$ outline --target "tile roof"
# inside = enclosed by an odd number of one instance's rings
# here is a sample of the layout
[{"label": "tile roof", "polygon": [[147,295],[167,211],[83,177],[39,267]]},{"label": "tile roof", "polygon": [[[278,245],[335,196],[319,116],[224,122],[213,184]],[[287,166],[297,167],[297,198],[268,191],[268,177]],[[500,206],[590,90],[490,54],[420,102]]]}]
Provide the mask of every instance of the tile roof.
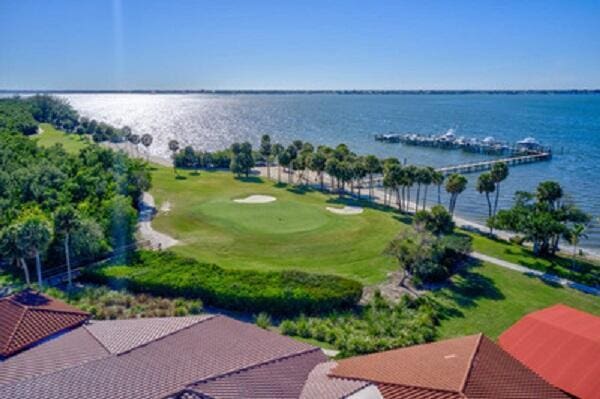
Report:
[{"label": "tile roof", "polygon": [[533,398],[569,398],[564,393],[553,387],[487,338],[481,334],[442,341],[342,360],[330,375],[334,377],[351,378],[375,382],[385,399],[423,398],[436,399]]},{"label": "tile roof", "polygon": [[500,346],[552,384],[573,395],[583,398],[600,398],[600,318],[584,312],[560,304],[528,314],[502,334],[499,339]]},{"label": "tile roof", "polygon": [[90,315],[60,301],[28,289],[17,294],[0,299],[0,357],[7,357],[33,345],[42,340],[67,329],[79,326],[89,319]]},{"label": "tile roof", "polygon": [[301,353],[314,351],[314,347],[256,327],[221,316],[215,316],[182,329],[177,332],[119,355],[113,355],[49,374],[42,375],[15,383],[0,386],[0,398],[31,397],[42,397],[48,399],[76,399],[87,398],[136,399],[163,398],[181,391],[194,383]]},{"label": "tile roof", "polygon": [[77,328],[66,332],[31,348],[8,358],[0,362],[0,386],[28,379],[40,375],[58,371],[85,363],[92,360],[96,360],[110,355],[108,351],[90,334],[83,328]]},{"label": "tile roof", "polygon": [[355,380],[336,378],[331,378],[327,375],[336,364],[334,361],[317,364],[309,374],[299,399],[312,399],[316,398],[325,399],[335,399],[347,397],[367,387],[373,385],[367,382]]},{"label": "tile roof", "polygon": [[309,374],[316,365],[328,359],[318,347],[309,351],[268,362],[238,371],[202,381],[189,387],[193,391],[208,398],[219,399],[253,398],[292,399],[298,399],[303,389]]},{"label": "tile roof", "polygon": [[425,388],[458,392],[461,388],[469,369],[471,360],[478,345],[480,338],[479,334],[453,339],[362,356],[341,360],[336,368],[332,371],[331,375],[339,377],[366,380],[387,384],[406,385]]},{"label": "tile roof", "polygon": [[200,316],[157,318],[130,319],[122,320],[93,321],[83,327],[91,334],[112,354],[121,354],[135,348],[149,343],[174,333],[184,328],[186,328],[213,316],[207,315]]}]

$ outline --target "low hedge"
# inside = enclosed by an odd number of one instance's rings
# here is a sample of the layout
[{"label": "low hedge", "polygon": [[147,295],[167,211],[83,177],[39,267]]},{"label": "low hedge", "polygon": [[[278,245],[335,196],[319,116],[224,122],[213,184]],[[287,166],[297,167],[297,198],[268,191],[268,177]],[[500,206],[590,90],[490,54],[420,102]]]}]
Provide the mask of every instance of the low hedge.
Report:
[{"label": "low hedge", "polygon": [[313,274],[298,271],[264,272],[257,271],[224,269],[216,265],[199,262],[193,259],[185,258],[168,251],[160,252],[140,251],[134,261],[129,265],[110,265],[84,272],[84,278],[91,282],[123,287],[136,292],[144,292],[162,296],[201,299],[205,304],[232,310],[256,313],[265,312],[273,315],[286,316],[301,314],[318,314],[328,312],[334,309],[347,309],[356,305],[362,294],[362,285],[356,281],[336,276]]}]

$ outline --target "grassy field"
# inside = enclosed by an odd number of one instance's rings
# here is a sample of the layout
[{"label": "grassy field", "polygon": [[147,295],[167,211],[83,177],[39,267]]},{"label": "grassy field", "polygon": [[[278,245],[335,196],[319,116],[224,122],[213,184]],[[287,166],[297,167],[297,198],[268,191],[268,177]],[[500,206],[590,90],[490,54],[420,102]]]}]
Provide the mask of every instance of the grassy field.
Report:
[{"label": "grassy field", "polygon": [[50,124],[44,123],[40,125],[42,133],[33,137],[38,140],[39,145],[46,147],[52,146],[56,144],[62,144],[67,152],[76,153],[89,144],[89,136],[73,134],[67,134],[62,131],[56,129]]},{"label": "grassy field", "polygon": [[600,285],[600,264],[590,261],[585,261],[578,259],[573,266],[572,259],[562,256],[556,256],[548,258],[542,258],[536,255],[528,248],[515,244],[500,240],[493,240],[487,237],[471,233],[467,233],[473,238],[473,250],[497,258],[524,266],[533,269],[539,270],[593,286]]},{"label": "grassy field", "polygon": [[[386,273],[396,268],[396,261],[381,254],[387,244],[399,231],[407,226],[392,212],[367,208],[363,214],[348,216],[334,214],[326,210],[326,206],[341,206],[346,203],[335,197],[316,192],[292,189],[254,177],[244,180],[237,180],[228,172],[201,172],[198,176],[188,172],[181,172],[185,179],[175,179],[171,168],[157,167],[153,174],[153,187],[151,191],[157,202],[158,208],[167,201],[170,205],[170,212],[160,213],[152,223],[155,228],[180,240],[183,244],[172,248],[178,253],[229,268],[268,270],[288,269],[292,268],[310,272],[329,273],[353,278],[367,284],[379,282],[385,279]],[[276,197],[277,201],[264,204],[237,204],[232,200],[253,194],[262,194]]]},{"label": "grassy field", "polygon": [[507,328],[529,312],[556,304],[561,303],[595,314],[600,315],[600,298],[582,293],[571,289],[550,285],[538,279],[496,266],[484,263],[473,267],[454,277],[451,286],[435,293],[448,307],[447,314],[448,318],[442,322],[438,332],[441,338],[453,337],[481,332],[495,339]]}]

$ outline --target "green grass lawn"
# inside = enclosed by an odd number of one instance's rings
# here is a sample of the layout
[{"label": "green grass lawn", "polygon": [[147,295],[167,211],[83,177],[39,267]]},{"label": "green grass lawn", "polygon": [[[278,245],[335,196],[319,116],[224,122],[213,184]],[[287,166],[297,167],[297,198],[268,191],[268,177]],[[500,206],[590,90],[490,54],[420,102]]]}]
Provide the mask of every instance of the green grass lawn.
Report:
[{"label": "green grass lawn", "polygon": [[501,240],[495,240],[476,234],[468,233],[473,239],[473,250],[487,255],[534,269],[539,270],[553,274],[579,282],[593,286],[600,285],[600,264],[590,261],[585,261],[578,259],[573,267],[572,259],[562,256],[556,256],[548,258],[543,258],[536,255],[528,248]]},{"label": "green grass lawn", "polygon": [[89,137],[85,135],[68,134],[55,128],[50,124],[44,123],[40,125],[43,133],[31,137],[37,139],[39,146],[48,147],[58,144],[62,144],[66,151],[72,153],[76,153],[89,144]]},{"label": "green grass lawn", "polygon": [[[168,200],[171,210],[167,213],[160,213],[153,222],[153,227],[180,240],[182,244],[173,248],[178,253],[229,268],[268,270],[297,269],[310,272],[327,273],[353,278],[367,284],[383,281],[386,277],[386,273],[396,268],[395,260],[381,254],[383,249],[400,230],[407,227],[394,212],[368,208],[360,215],[347,216],[334,214],[326,210],[327,206],[341,206],[346,203],[336,197],[316,192],[289,188],[255,177],[239,180],[227,172],[211,172],[203,171],[198,175],[186,171],[180,172],[183,178],[175,179],[172,169],[157,166],[153,174],[153,187],[151,191],[155,197],[158,208]],[[232,200],[253,194],[262,194],[276,197],[277,201],[264,204],[237,204]]]},{"label": "green grass lawn", "polygon": [[451,286],[435,294],[448,306],[447,319],[443,320],[438,331],[440,338],[445,338],[482,332],[495,339],[506,329],[529,312],[556,304],[561,303],[595,314],[600,315],[600,298],[567,288],[553,286],[538,279],[496,266],[484,263],[479,266],[475,266],[453,277]]}]

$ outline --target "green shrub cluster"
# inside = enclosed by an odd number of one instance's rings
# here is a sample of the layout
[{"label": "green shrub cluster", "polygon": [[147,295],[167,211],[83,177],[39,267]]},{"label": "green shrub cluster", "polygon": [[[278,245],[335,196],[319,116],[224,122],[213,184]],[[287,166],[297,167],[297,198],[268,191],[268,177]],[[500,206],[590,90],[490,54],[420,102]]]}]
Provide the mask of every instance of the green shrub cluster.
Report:
[{"label": "green shrub cluster", "polygon": [[117,319],[185,316],[199,314],[202,310],[202,302],[198,300],[192,300],[181,298],[168,298],[156,297],[146,294],[133,294],[123,290],[117,291],[102,287],[88,286],[82,289],[66,292],[52,288],[45,290],[49,295],[63,300],[78,308],[91,313],[94,319],[104,320],[109,319]]},{"label": "green shrub cluster", "polygon": [[340,351],[339,356],[344,357],[381,351],[423,343],[433,340],[438,319],[438,313],[434,304],[428,297],[414,299],[404,296],[398,304],[390,304],[377,293],[372,301],[360,310],[337,313],[333,313],[325,317],[311,317],[301,316],[293,320],[284,320],[280,325],[280,329],[283,334],[313,339],[331,344]]},{"label": "green shrub cluster", "polygon": [[185,258],[168,251],[158,252],[140,251],[136,260],[127,266],[109,266],[85,272],[85,278],[89,281],[104,284],[116,284],[134,291],[169,297],[199,298],[206,304],[232,310],[256,313],[263,311],[273,315],[319,314],[336,309],[347,309],[355,306],[362,294],[362,285],[356,281],[336,276],[311,274],[298,271],[266,272],[224,269],[214,264],[201,263],[193,259]]}]

